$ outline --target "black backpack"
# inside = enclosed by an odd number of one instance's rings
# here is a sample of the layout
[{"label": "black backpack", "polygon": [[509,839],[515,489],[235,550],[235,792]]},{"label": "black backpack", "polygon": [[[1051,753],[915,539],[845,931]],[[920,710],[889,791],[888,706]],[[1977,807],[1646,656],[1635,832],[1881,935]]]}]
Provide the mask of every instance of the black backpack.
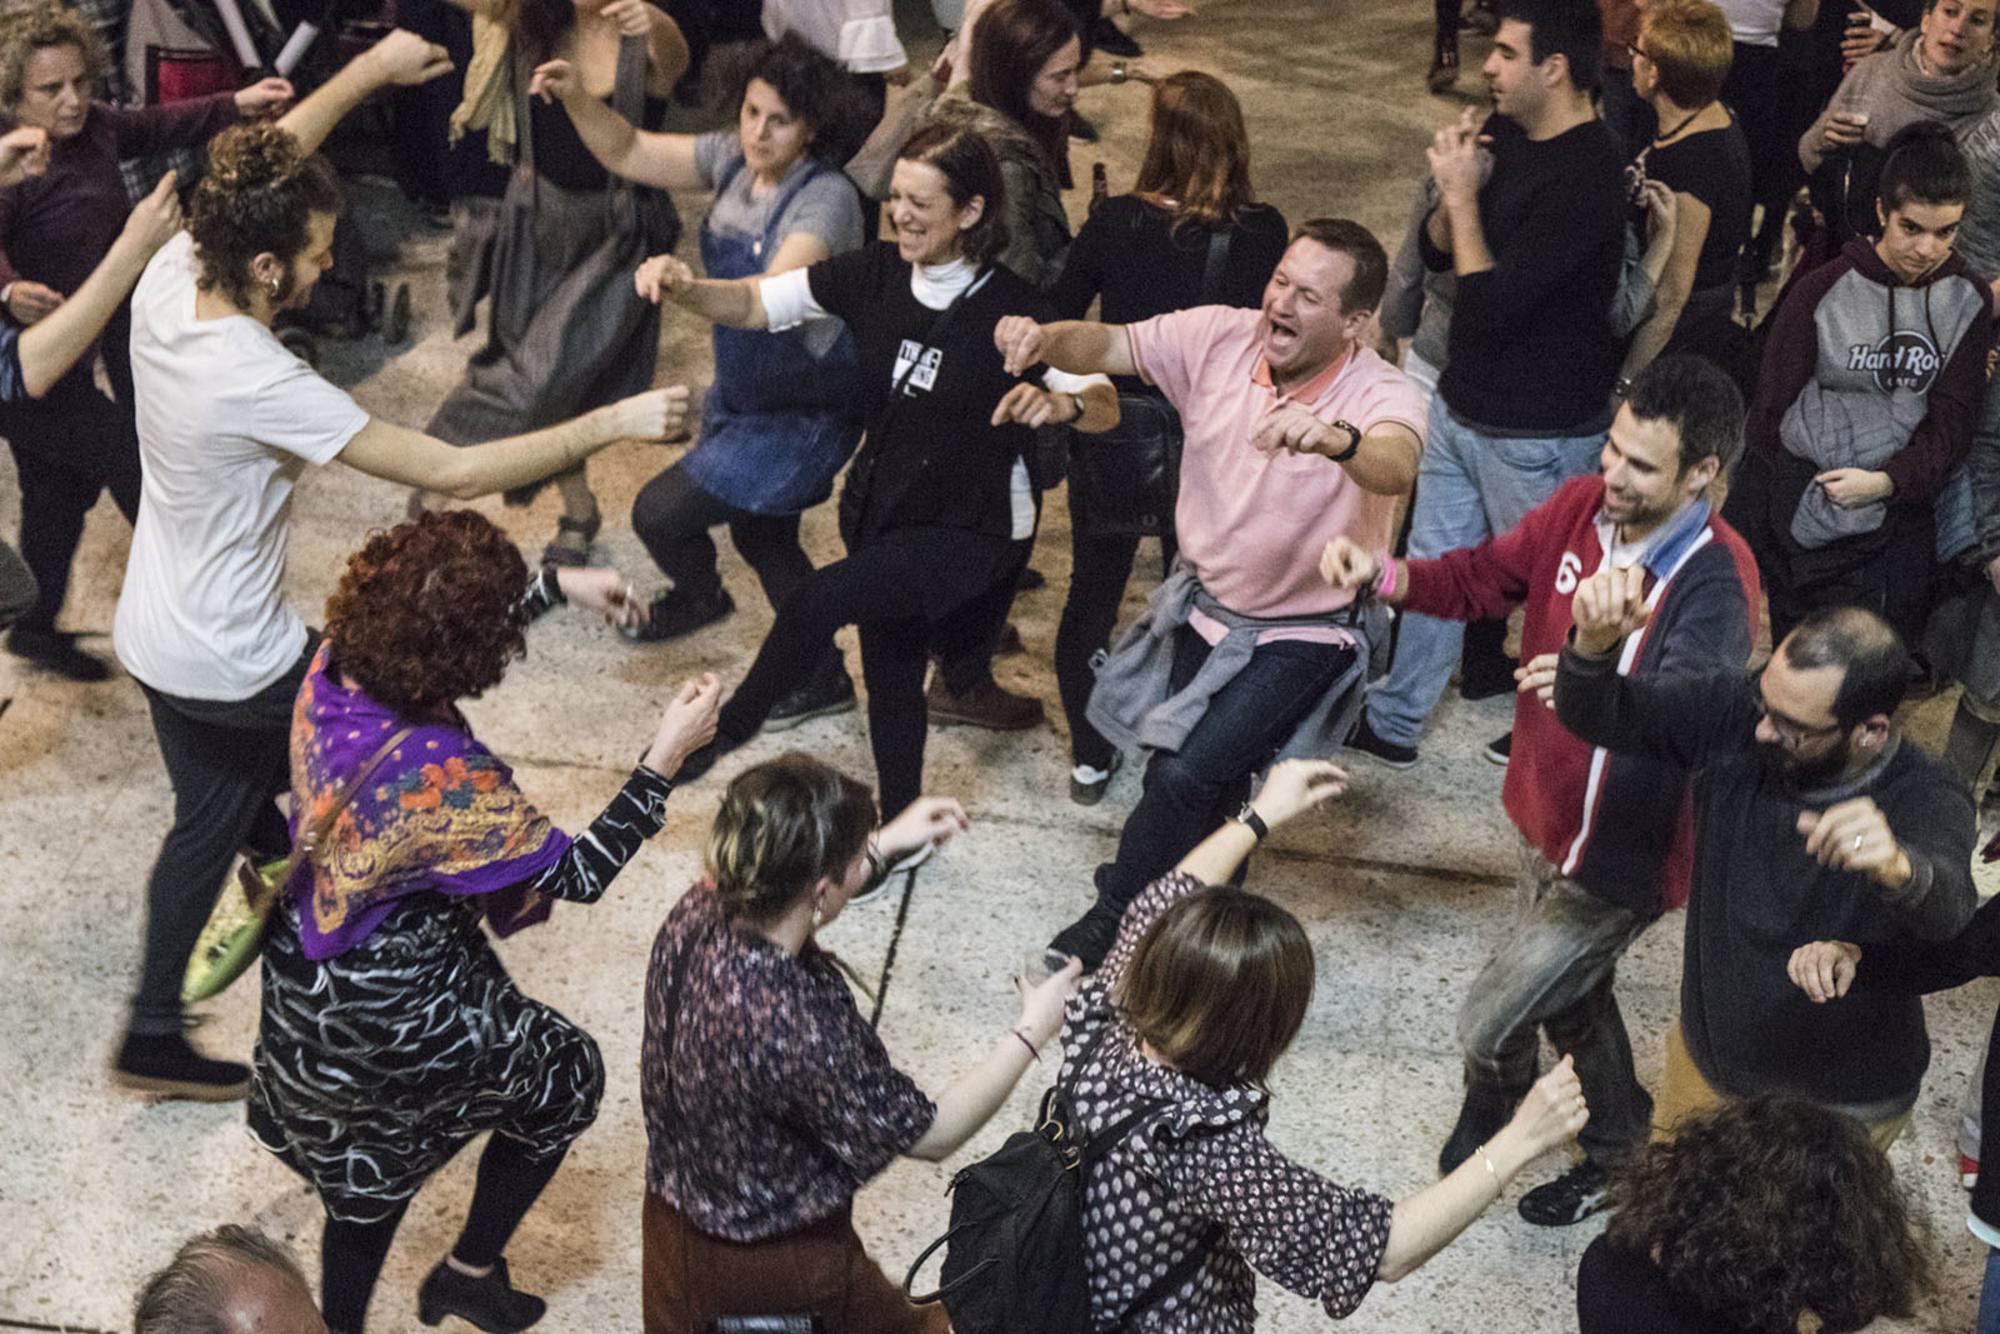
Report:
[{"label": "black backpack", "polygon": [[[953,1198],[949,1230],[923,1250],[903,1282],[906,1296],[920,1305],[943,1301],[956,1334],[1090,1334],[1092,1326],[1082,1223],[1085,1173],[1165,1103],[1149,1101],[1083,1143],[1075,1135],[1076,1119],[1060,1087],[1047,1090],[1035,1129],[1015,1133],[996,1153],[957,1172],[948,1189]],[[1120,1320],[1128,1318],[1175,1291],[1206,1261],[1222,1230],[1213,1225],[1203,1243],[1129,1303]],[[939,1288],[922,1297],[911,1291],[921,1267],[941,1246],[946,1249]],[[1109,1028],[1108,1023],[1084,1054],[1082,1065]]]}]

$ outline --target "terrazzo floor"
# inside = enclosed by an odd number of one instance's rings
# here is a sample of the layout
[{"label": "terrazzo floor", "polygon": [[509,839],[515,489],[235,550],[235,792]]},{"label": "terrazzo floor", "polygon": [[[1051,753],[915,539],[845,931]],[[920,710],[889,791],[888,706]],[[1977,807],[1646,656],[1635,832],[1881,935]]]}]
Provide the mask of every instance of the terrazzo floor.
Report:
[{"label": "terrazzo floor", "polygon": [[[0,1015],[0,1327],[105,1331],[129,1327],[131,1293],[187,1234],[228,1221],[254,1221],[316,1264],[318,1209],[299,1182],[244,1137],[241,1107],[151,1103],[115,1092],[105,1075],[136,964],[146,872],[169,819],[170,795],[138,687],[127,678],[77,687],[0,658]],[[1402,1195],[1426,1185],[1458,1102],[1454,1017],[1467,981],[1507,919],[1514,842],[1498,802],[1501,775],[1478,751],[1507,726],[1508,700],[1468,704],[1450,697],[1440,711],[1419,768],[1398,775],[1360,765],[1348,798],[1279,835],[1250,880],[1302,917],[1319,952],[1320,984],[1299,1041],[1274,1074],[1273,1139],[1338,1180]],[[973,829],[919,874],[899,936],[897,902],[855,909],[826,931],[827,944],[876,977],[896,935],[880,1026],[888,1046],[922,1084],[941,1087],[1014,1018],[1008,972],[1087,900],[1091,868],[1108,855],[1138,786],[1129,772],[1089,811],[1066,800],[1066,748],[1049,660],[1069,562],[1065,507],[1049,503],[1036,561],[1051,587],[1021,596],[1015,612],[1028,652],[999,662],[1002,681],[1046,700],[1052,724],[1024,735],[933,730],[928,787],[964,801]],[[861,717],[847,714],[756,742],[672,801],[670,822],[601,902],[501,945],[517,980],[597,1036],[611,1076],[599,1123],[580,1142],[509,1253],[518,1282],[549,1297],[546,1331],[636,1332],[643,1144],[637,1077],[641,977],[656,924],[698,872],[699,848],[723,781],[742,766],[795,746],[869,775]],[[1156,64],[1204,67],[1228,79],[1246,104],[1260,191],[1294,220],[1321,213],[1359,217],[1394,247],[1429,132],[1461,104],[1422,92],[1430,7],[1415,0],[1206,0],[1198,17],[1173,27],[1134,21]],[[503,686],[467,708],[477,730],[561,825],[579,827],[609,798],[676,681],[704,669],[739,678],[770,620],[753,578],[725,544],[724,573],[740,610],[691,643],[634,647],[571,612],[548,618]],[[1519,1221],[1514,1198],[1565,1165],[1551,1156],[1442,1256],[1405,1282],[1376,1289],[1348,1325],[1382,1331],[1539,1331],[1572,1328],[1574,1265],[1599,1225],[1545,1231]],[[1966,1233],[1955,1173],[1955,1107],[1995,1006],[1990,982],[1928,1001],[1937,1053],[1914,1122],[1892,1155],[1934,1246],[1941,1283],[1907,1330],[1968,1330],[1984,1253]],[[413,289],[415,343],[387,349],[376,338],[326,349],[325,369],[377,415],[421,426],[475,344],[450,339],[442,298],[443,241],[379,182],[357,185],[352,221]],[[307,477],[297,491],[288,587],[311,618],[350,548],[403,513],[399,491],[336,466]],[[857,1222],[875,1254],[895,1272],[943,1227],[948,1176],[1027,1120],[1039,1090],[1030,1078],[985,1132],[947,1165],[900,1162],[858,1197]],[[471,1190],[468,1154],[428,1185],[405,1222],[372,1309],[371,1331],[413,1331],[415,1284],[452,1241]],[[1679,969],[1681,919],[1670,915],[1636,944],[1618,982],[1644,1080],[1657,1083]],[[92,516],[65,620],[104,653],[130,534],[107,501]],[[590,465],[609,519],[599,554],[644,581],[657,580],[625,521],[634,492],[673,452],[627,444]],[[1072,147],[1078,178],[1106,161],[1114,191],[1129,188],[1146,133],[1141,90],[1100,87],[1082,99],[1104,142]],[[218,1054],[246,1055],[255,1033],[255,989],[248,982],[205,1007],[199,1041]],[[710,369],[704,328],[669,316],[661,376],[704,388]],[[1260,1328],[1287,1334],[1325,1326],[1324,1312],[1265,1283]],[[525,511],[479,504],[533,554],[553,531],[554,499]],[[823,561],[838,550],[830,510],[807,517],[809,548]],[[1911,726],[1934,744],[1950,711],[1947,698],[1915,709]],[[0,531],[14,532],[19,502],[10,464],[0,462]],[[919,51],[937,45],[927,13],[902,15]],[[1158,571],[1148,552],[1127,599],[1135,612]]]}]

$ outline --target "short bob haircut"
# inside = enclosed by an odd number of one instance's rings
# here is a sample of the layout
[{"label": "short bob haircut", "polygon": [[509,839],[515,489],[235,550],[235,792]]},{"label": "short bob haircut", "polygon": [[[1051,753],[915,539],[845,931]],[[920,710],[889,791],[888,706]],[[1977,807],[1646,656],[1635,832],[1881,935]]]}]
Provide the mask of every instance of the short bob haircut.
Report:
[{"label": "short bob haircut", "polygon": [[1240,104],[1225,83],[1201,71],[1183,71],[1161,81],[1154,89],[1151,103],[1149,140],[1134,191],[1139,197],[1174,214],[1177,222],[1193,221],[1214,229],[1231,226],[1254,201],[1249,174],[1250,147]]},{"label": "short bob haircut", "polygon": [[960,252],[977,268],[991,263],[1008,245],[1008,229],[1005,221],[1006,189],[998,157],[986,139],[971,129],[935,125],[919,130],[904,146],[897,158],[930,166],[942,173],[955,208],[963,209],[976,197],[984,199],[981,219],[959,235]]},{"label": "short bob haircut", "polygon": [[501,680],[509,662],[526,652],[523,624],[517,609],[527,587],[529,569],[513,543],[488,519],[473,510],[431,512],[370,538],[351,558],[327,606],[325,631],[338,670],[356,681],[371,699],[398,712],[419,711],[478,696]]},{"label": "short bob haircut", "polygon": [[752,80],[762,81],[774,91],[790,113],[811,130],[812,137],[806,151],[812,158],[829,165],[840,167],[858,150],[868,128],[869,111],[857,83],[840,65],[789,32],[746,62],[727,108],[731,116],[737,115]]},{"label": "short bob haircut", "polygon": [[239,308],[249,308],[253,297],[252,261],[260,254],[271,253],[289,266],[309,245],[311,217],[340,214],[343,195],[331,165],[319,154],[306,154],[293,134],[273,123],[259,121],[227,128],[210,143],[207,171],[193,193],[188,216],[188,227],[198,253],[201,289],[219,290]]},{"label": "short bob haircut", "polygon": [[25,91],[27,67],[37,53],[45,49],[68,46],[78,50],[85,68],[85,76],[94,89],[103,90],[110,66],[110,55],[95,28],[75,9],[54,0],[43,1],[0,15],[0,109],[11,119]]},{"label": "short bob haircut", "polygon": [[1270,900],[1234,889],[1210,887],[1176,901],[1143,935],[1118,985],[1115,999],[1134,1031],[1176,1069],[1214,1088],[1262,1083],[1301,1027],[1315,984],[1315,962],[1309,939],[1294,915]]},{"label": "short bob haircut", "polygon": [[1910,1315],[1917,1295],[1930,1283],[1930,1264],[1916,1235],[1890,1163],[1858,1122],[1793,1096],[1764,1095],[1730,1103],[1679,1125],[1672,1140],[1650,1143],[1614,1172],[1608,1241],[1632,1256],[1656,1258],[1670,1288],[1743,1330],[1793,1334],[1804,1311],[1814,1312],[1826,1334],[1861,1329],[1881,1317]]},{"label": "short bob haircut", "polygon": [[868,786],[801,752],[791,752],[741,772],[725,791],[705,852],[705,866],[728,918],[766,923],[790,911],[823,877],[838,880],[864,851],[876,821],[876,805]]},{"label": "short bob haircut", "polygon": [[1039,115],[1029,104],[1029,91],[1049,61],[1073,40],[1081,44],[1081,35],[1073,14],[1058,0],[998,0],[978,18],[966,56],[969,70],[968,92],[971,100],[1004,113],[1031,136],[1043,150],[1064,189],[1072,184],[1068,166],[1067,125],[1060,119]]},{"label": "short bob haircut", "polygon": [[1640,12],[1638,46],[1644,57],[1656,68],[1660,90],[1676,105],[1691,109],[1703,107],[1719,98],[1733,59],[1733,35],[1726,15],[1709,0],[1655,0]]}]

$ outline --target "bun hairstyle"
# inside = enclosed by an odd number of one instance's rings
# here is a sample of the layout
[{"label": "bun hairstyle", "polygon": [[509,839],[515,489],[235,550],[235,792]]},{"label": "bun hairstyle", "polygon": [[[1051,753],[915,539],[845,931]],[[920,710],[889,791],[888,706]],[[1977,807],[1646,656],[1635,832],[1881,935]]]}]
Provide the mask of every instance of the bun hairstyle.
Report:
[{"label": "bun hairstyle", "polygon": [[839,879],[864,851],[877,819],[872,791],[864,784],[801,752],[791,752],[739,774],[725,792],[705,853],[706,868],[729,919],[768,922],[790,911],[823,878]]},{"label": "bun hairstyle", "polygon": [[189,230],[199,253],[201,289],[219,290],[241,309],[250,306],[254,285],[250,264],[259,254],[273,254],[288,265],[308,248],[312,215],[338,215],[344,202],[335,171],[321,155],[305,153],[295,136],[272,122],[239,124],[222,132],[210,144],[206,174],[194,191],[188,217]]},{"label": "bun hairstyle", "polygon": [[1886,144],[1876,190],[1884,217],[1912,202],[1934,205],[1968,204],[1972,196],[1972,176],[1964,155],[1951,128],[1935,120],[1918,120],[1898,131]]}]

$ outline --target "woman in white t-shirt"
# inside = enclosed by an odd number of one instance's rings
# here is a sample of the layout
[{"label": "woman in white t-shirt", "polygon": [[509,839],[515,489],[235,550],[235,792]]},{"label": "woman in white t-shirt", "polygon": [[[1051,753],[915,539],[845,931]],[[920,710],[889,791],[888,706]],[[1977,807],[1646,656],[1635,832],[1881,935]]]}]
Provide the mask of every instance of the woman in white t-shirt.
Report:
[{"label": "woman in white t-shirt", "polygon": [[[311,152],[346,111],[383,84],[418,84],[450,68],[443,51],[406,32],[393,32],[279,122],[239,126],[217,137],[190,209],[190,232],[164,245],[141,278],[132,300],[135,401],[144,478],[142,502],[113,631],[117,656],[144,689],[175,796],[175,820],[150,877],[145,965],[113,1076],[125,1087],[208,1101],[242,1097],[249,1081],[245,1065],[201,1058],[183,1037],[180,990],[186,962],[238,848],[277,857],[290,845],[273,798],[288,787],[286,750],[294,697],[311,657],[312,637],[282,593],[292,488],[306,466],[340,461],[370,475],[467,499],[543,478],[622,438],[658,439],[677,429],[688,401],[685,388],[649,391],[558,426],[467,451],[375,418],[285,350],[269,328],[278,311],[302,307],[329,261],[341,193],[329,164]],[[621,602],[597,609],[622,617],[629,609]]]}]

